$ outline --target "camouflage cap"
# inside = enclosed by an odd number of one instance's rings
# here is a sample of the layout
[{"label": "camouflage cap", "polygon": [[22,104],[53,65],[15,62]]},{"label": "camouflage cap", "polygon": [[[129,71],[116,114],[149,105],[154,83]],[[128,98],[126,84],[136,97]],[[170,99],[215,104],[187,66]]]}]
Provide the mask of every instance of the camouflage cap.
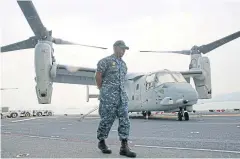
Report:
[{"label": "camouflage cap", "polygon": [[124,49],[129,50],[129,47],[124,44],[126,43],[122,40],[117,40],[114,44],[113,46],[118,46],[122,48],[126,48]]}]

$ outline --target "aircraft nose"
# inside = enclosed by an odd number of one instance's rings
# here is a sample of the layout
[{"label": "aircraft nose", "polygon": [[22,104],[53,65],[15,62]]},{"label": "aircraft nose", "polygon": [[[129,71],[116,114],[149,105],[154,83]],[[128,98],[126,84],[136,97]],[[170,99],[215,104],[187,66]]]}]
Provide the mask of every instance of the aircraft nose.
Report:
[{"label": "aircraft nose", "polygon": [[191,103],[193,101],[197,101],[198,97],[198,95],[196,91],[191,85],[192,84],[186,83],[174,83],[166,85],[165,84],[166,90],[166,94],[164,94],[170,97],[175,101],[180,101],[184,103],[182,104],[187,104],[189,102]]}]

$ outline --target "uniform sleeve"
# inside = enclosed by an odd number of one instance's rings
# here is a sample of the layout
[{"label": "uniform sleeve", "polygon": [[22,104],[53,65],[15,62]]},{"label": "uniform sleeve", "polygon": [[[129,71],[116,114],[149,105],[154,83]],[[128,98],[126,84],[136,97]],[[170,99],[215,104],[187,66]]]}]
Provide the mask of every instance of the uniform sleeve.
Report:
[{"label": "uniform sleeve", "polygon": [[105,73],[104,72],[106,71],[107,67],[107,60],[105,59],[100,60],[97,64],[97,72]]},{"label": "uniform sleeve", "polygon": [[126,71],[126,75],[128,71],[128,69],[127,64],[124,62],[125,69]]},{"label": "uniform sleeve", "polygon": [[126,74],[128,72],[128,68],[125,62],[126,70]]}]

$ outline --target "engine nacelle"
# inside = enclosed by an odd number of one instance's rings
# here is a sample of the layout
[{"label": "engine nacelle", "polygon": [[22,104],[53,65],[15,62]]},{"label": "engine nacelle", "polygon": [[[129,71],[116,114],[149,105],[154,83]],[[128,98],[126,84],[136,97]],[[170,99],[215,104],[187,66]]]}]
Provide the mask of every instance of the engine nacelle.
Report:
[{"label": "engine nacelle", "polygon": [[211,76],[211,72],[210,61],[208,57],[198,57],[197,62],[197,69],[201,70],[203,73],[202,75],[193,77],[194,82],[195,86],[196,89],[198,93],[199,99],[208,99],[212,98],[212,93]]},{"label": "engine nacelle", "polygon": [[35,67],[36,79],[35,77],[36,83],[37,83],[35,88],[36,90],[36,94],[38,99],[38,103],[41,104],[50,104],[51,102],[52,92],[53,86],[52,88],[53,83],[50,75],[50,71],[52,67],[52,55],[51,50],[52,52],[51,42],[43,41],[39,41],[37,45],[35,47]]},{"label": "engine nacelle", "polygon": [[53,62],[53,64],[50,71],[51,78],[54,79],[56,77],[57,71],[57,66],[59,66],[55,63],[57,62]]}]

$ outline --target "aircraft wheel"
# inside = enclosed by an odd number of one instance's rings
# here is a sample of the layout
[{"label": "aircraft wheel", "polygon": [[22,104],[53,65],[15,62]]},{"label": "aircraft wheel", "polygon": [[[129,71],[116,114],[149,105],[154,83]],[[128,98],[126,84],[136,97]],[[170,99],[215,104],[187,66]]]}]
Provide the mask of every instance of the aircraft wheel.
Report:
[{"label": "aircraft wheel", "polygon": [[145,118],[147,114],[146,111],[143,111],[142,114]]},{"label": "aircraft wheel", "polygon": [[182,121],[182,113],[180,112],[178,112],[178,120],[181,121]]},{"label": "aircraft wheel", "polygon": [[42,116],[42,114],[43,113],[39,112],[38,111],[37,116]]},{"label": "aircraft wheel", "polygon": [[189,116],[188,112],[184,112],[184,117],[187,122],[189,120]]},{"label": "aircraft wheel", "polygon": [[147,111],[148,116],[150,116],[151,115],[151,111]]},{"label": "aircraft wheel", "polygon": [[13,118],[15,118],[19,115],[16,113],[12,113],[11,116]]},{"label": "aircraft wheel", "polygon": [[30,117],[30,113],[26,113],[25,116],[26,117]]}]

